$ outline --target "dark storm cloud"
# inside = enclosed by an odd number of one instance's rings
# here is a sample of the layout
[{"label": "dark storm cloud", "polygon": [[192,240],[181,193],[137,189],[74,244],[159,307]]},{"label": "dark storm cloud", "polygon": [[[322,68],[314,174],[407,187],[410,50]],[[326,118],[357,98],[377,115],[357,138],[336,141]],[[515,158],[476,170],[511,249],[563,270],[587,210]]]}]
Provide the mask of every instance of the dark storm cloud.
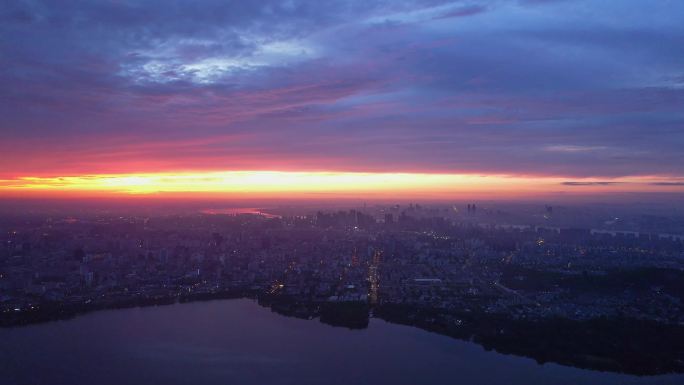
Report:
[{"label": "dark storm cloud", "polygon": [[18,1],[0,5],[0,109],[2,134],[0,167],[5,175],[45,173],[151,171],[185,169],[255,169],[454,172],[597,177],[636,175],[684,176],[684,41],[683,4],[672,2],[517,1],[264,1],[62,2]]}]

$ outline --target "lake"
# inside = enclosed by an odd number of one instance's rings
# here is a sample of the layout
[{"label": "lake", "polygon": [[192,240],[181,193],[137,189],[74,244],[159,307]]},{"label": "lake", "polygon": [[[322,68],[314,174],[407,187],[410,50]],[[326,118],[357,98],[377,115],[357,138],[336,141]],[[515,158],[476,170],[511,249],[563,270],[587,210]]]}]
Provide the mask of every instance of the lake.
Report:
[{"label": "lake", "polygon": [[412,327],[393,324],[372,318],[368,329],[356,330],[330,326],[315,320],[306,320],[282,316],[248,299],[185,303],[163,306],[101,311],[79,316],[73,319],[0,330],[0,385],[44,385],[209,384],[338,384],[342,385],[367,384],[528,384],[640,384],[659,385],[684,383],[684,375],[642,377],[586,370],[552,364],[539,365],[531,359],[486,351],[477,344],[454,339]]}]

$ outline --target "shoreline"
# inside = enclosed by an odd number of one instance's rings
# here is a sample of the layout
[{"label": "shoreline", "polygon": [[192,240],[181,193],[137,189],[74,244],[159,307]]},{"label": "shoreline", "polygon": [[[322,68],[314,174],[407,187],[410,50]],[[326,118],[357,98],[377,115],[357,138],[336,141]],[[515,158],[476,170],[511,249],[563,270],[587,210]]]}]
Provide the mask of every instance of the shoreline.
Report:
[{"label": "shoreline", "polygon": [[[552,363],[588,370],[594,370],[638,376],[653,376],[669,374],[684,374],[684,361],[676,358],[684,356],[684,327],[677,325],[664,325],[653,322],[633,319],[605,318],[582,321],[564,319],[514,320],[502,314],[445,312],[432,308],[393,304],[383,304],[372,306],[365,302],[324,302],[302,301],[289,297],[269,295],[255,289],[233,289],[220,291],[168,297],[136,298],[107,303],[94,303],[75,305],[53,304],[45,305],[34,311],[21,312],[21,316],[10,313],[0,314],[0,329],[11,329],[69,319],[97,311],[170,305],[182,303],[234,299],[249,299],[279,315],[309,320],[316,319],[331,326],[352,329],[364,329],[368,327],[370,318],[378,318],[390,323],[414,327],[458,340],[475,342],[486,350],[535,359],[539,364]],[[635,330],[639,330],[642,335],[641,341],[629,340]]]}]

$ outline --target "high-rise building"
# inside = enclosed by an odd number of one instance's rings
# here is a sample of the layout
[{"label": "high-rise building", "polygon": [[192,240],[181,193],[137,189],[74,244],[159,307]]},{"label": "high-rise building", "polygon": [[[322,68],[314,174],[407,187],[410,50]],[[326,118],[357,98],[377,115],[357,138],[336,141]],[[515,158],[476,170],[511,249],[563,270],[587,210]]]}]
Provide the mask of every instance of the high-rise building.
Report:
[{"label": "high-rise building", "polygon": [[394,222],[393,215],[391,213],[387,213],[386,215],[385,213],[384,220],[385,224],[392,224]]}]

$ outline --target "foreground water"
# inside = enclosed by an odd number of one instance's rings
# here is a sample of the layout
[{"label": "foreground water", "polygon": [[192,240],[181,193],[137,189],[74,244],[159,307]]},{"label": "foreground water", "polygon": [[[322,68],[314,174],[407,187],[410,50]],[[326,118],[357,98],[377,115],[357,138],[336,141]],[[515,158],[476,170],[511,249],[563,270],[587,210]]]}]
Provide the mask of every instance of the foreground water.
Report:
[{"label": "foreground water", "polygon": [[539,365],[534,360],[486,351],[477,344],[457,340],[411,327],[392,324],[372,318],[368,329],[356,330],[328,326],[315,320],[304,320],[277,315],[249,299],[189,303],[164,306],[95,312],[69,320],[9,329],[0,329],[0,384],[17,385],[50,385],[203,384],[342,384],[346,385],[365,384],[555,384],[683,384],[684,375],[641,377],[584,370],[552,364]]}]

